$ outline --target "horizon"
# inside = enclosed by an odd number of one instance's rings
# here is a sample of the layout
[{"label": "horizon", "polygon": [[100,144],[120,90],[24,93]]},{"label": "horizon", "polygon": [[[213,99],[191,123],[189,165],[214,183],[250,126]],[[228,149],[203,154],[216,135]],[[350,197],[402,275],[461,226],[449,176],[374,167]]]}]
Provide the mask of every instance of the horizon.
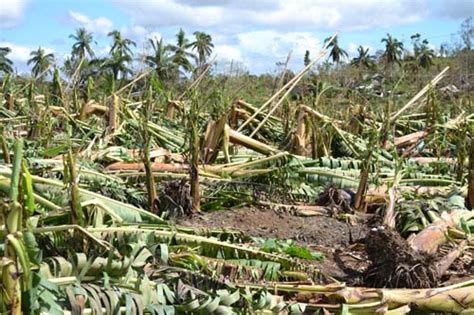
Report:
[{"label": "horizon", "polygon": [[31,68],[26,64],[32,50],[42,47],[48,52],[53,52],[59,66],[70,53],[73,40],[68,37],[81,27],[92,33],[96,42],[93,47],[98,57],[106,56],[110,48],[111,39],[106,34],[115,29],[121,31],[122,35],[135,41],[138,46],[134,49],[135,59],[147,49],[146,45],[147,38],[163,38],[166,43],[174,43],[176,33],[182,28],[190,40],[196,30],[210,34],[215,45],[212,56],[221,67],[231,62],[240,64],[252,74],[273,73],[277,67],[276,63],[283,62],[292,50],[289,69],[294,71],[303,68],[303,56],[307,49],[313,57],[322,46],[324,39],[337,31],[340,45],[348,52],[350,58],[354,57],[359,45],[369,49],[371,55],[384,46],[380,41],[388,32],[403,43],[408,51],[411,45],[410,36],[418,32],[422,39],[427,39],[434,50],[444,43],[454,44],[460,40],[458,31],[463,20],[474,15],[474,6],[471,1],[460,0],[456,1],[407,1],[376,0],[342,1],[309,0],[290,3],[280,0],[251,1],[217,0],[159,0],[153,1],[139,0],[132,3],[124,0],[76,1],[42,0],[0,0],[0,47],[9,47],[13,50],[9,56],[14,63],[14,67],[19,74],[29,73]]}]

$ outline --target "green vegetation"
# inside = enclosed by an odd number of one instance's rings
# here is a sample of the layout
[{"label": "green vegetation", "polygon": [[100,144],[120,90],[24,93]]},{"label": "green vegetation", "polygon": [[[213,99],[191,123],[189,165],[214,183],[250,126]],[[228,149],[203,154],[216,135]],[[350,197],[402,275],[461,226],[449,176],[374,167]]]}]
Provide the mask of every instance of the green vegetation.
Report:
[{"label": "green vegetation", "polygon": [[[327,39],[322,54],[304,54],[304,70],[296,74],[284,67],[281,73],[254,75],[238,68],[227,74],[213,72],[211,35],[195,31],[193,41],[180,29],[174,45],[150,38],[148,55],[136,56],[135,43],[117,31],[110,32],[111,46],[108,56],[97,56],[92,47],[93,35],[80,28],[70,38],[73,42],[71,55],[62,66],[55,63],[54,55],[40,48],[30,54],[31,78],[14,74],[8,48],[0,48],[0,257],[0,313],[104,314],[228,314],[328,312],[346,314],[387,312],[405,314],[412,308],[437,312],[473,312],[473,281],[462,278],[450,287],[436,288],[454,261],[466,253],[460,264],[472,267],[474,220],[472,209],[474,197],[474,131],[473,78],[472,20],[462,24],[462,44],[437,56],[427,41],[418,34],[413,36],[413,55],[403,50],[408,47],[389,34],[382,41],[386,49],[376,55],[362,47],[351,61],[335,36]],[[179,225],[181,217],[199,218],[211,212],[246,207],[262,207],[304,216],[320,215],[363,225],[368,230],[393,232],[380,250],[379,262],[371,252],[362,260],[369,260],[391,279],[375,279],[388,288],[353,288],[320,267],[335,251],[321,253],[296,240],[252,236],[224,226],[206,228]],[[427,267],[437,279],[426,283],[411,271],[426,263],[425,254],[438,254],[438,262]],[[408,271],[382,269],[394,261],[407,263]],[[397,247],[402,260],[391,250],[391,241],[406,245]],[[362,222],[369,216],[374,219],[375,227]],[[402,290],[392,289],[399,286],[417,288]]]}]

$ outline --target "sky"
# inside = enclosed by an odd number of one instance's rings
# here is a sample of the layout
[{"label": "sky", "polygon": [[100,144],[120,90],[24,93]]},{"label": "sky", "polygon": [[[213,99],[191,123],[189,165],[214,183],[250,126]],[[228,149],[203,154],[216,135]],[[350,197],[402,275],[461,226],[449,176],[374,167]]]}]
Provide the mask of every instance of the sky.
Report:
[{"label": "sky", "polygon": [[410,36],[418,32],[437,49],[441,43],[459,40],[458,32],[461,22],[474,14],[474,0],[256,0],[0,0],[0,47],[10,47],[13,52],[9,55],[19,73],[30,71],[26,65],[30,52],[40,46],[49,52],[53,52],[59,64],[70,53],[73,40],[68,37],[76,28],[83,27],[94,34],[95,39],[94,50],[98,56],[107,54],[110,48],[110,39],[106,34],[115,29],[121,31],[124,36],[137,42],[137,54],[149,51],[147,38],[163,38],[166,43],[173,43],[177,32],[182,28],[191,40],[195,31],[204,31],[213,37],[215,60],[224,70],[231,62],[253,73],[274,72],[277,62],[283,62],[291,50],[290,68],[296,70],[303,68],[303,57],[306,50],[310,50],[310,56],[316,56],[325,38],[337,31],[339,35],[339,43],[351,56],[355,55],[359,45],[369,48],[371,53],[384,47],[380,41],[388,32],[410,47]]}]

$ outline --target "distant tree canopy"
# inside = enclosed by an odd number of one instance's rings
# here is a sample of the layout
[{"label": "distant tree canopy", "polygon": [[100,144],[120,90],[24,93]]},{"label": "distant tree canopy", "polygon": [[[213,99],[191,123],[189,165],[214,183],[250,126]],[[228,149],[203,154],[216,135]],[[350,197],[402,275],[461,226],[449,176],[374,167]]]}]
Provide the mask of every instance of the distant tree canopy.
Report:
[{"label": "distant tree canopy", "polygon": [[[174,43],[167,43],[161,38],[150,38],[145,43],[144,53],[139,55],[136,52],[137,45],[134,41],[125,37],[119,30],[113,30],[107,34],[111,41],[109,50],[107,55],[98,56],[92,47],[96,44],[93,34],[84,28],[79,28],[68,37],[72,40],[71,53],[65,59],[60,69],[68,77],[77,76],[76,81],[80,84],[85,84],[89,75],[96,79],[105,76],[115,81],[129,77],[136,71],[135,65],[145,65],[155,70],[157,78],[164,80],[175,80],[186,76],[199,74],[209,63],[215,47],[211,35],[201,31],[194,32],[191,40],[181,28],[176,35]],[[384,68],[407,63],[418,69],[428,69],[436,63],[437,58],[441,58],[453,56],[459,53],[472,51],[473,47],[474,29],[472,16],[462,22],[457,35],[460,40],[441,44],[438,50],[419,34],[415,34],[411,37],[412,49],[391,34],[381,39],[383,49],[371,52],[367,47],[361,46],[357,47],[357,53],[349,58],[348,52],[340,45],[338,35],[328,44],[328,61],[334,64],[351,66],[358,69],[380,71]],[[31,68],[32,77],[41,79],[50,75],[57,61],[52,53],[48,53],[40,47],[32,52],[27,63]],[[0,76],[13,72],[14,66],[11,48],[7,47],[0,47]],[[306,49],[302,63],[306,66],[310,64],[310,51]],[[330,67],[329,62],[319,68]],[[324,42],[329,43],[329,36]]]}]

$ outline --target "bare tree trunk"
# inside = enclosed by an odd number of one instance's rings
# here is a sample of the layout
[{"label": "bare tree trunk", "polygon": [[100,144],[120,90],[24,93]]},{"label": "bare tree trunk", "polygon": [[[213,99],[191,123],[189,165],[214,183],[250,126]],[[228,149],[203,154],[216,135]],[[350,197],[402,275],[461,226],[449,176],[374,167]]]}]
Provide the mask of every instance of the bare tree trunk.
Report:
[{"label": "bare tree trunk", "polygon": [[112,100],[109,104],[108,115],[108,127],[107,129],[109,134],[113,134],[118,128],[119,122],[118,117],[118,113],[120,109],[120,101],[119,97],[115,94],[113,94],[113,96]]},{"label": "bare tree trunk", "polygon": [[307,116],[307,115],[306,111],[302,108],[300,106],[298,113],[297,123],[297,127],[293,140],[293,148],[295,153],[299,155],[305,155],[306,153],[306,124],[305,120]]},{"label": "bare tree trunk", "polygon": [[14,111],[14,98],[13,94],[9,93],[8,95],[7,93],[7,107],[9,111]]}]

